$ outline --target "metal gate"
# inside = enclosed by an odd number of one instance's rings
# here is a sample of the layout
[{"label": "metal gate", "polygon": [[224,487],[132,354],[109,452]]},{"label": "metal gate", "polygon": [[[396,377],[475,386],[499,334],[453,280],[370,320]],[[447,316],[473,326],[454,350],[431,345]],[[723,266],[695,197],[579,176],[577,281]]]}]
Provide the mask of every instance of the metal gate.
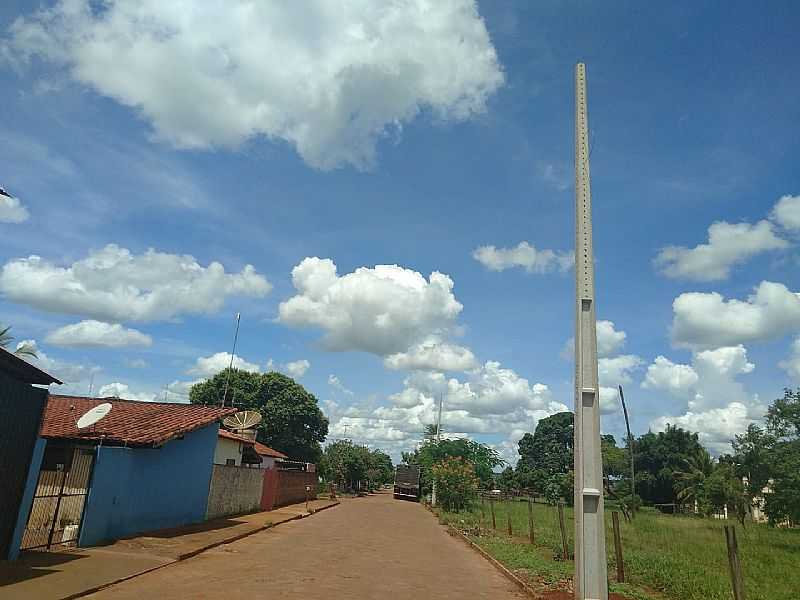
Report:
[{"label": "metal gate", "polygon": [[36,490],[26,528],[22,539],[21,550],[38,550],[57,551],[72,547],[77,545],[94,459],[94,449],[48,444],[43,459]]}]

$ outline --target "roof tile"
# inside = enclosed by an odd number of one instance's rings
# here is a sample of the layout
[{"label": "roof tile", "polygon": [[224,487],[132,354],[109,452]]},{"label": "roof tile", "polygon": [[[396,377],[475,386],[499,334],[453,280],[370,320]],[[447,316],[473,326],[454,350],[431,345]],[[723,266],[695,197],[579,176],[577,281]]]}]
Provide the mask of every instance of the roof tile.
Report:
[{"label": "roof tile", "polygon": [[[236,408],[224,408],[209,406],[173,403],[133,401],[116,398],[94,398],[71,396],[50,395],[45,410],[40,431],[40,437],[78,440],[99,441],[111,445],[148,446],[159,445],[181,435],[205,426],[236,412]],[[95,425],[82,430],[77,429],[76,422],[87,410],[109,401],[113,406],[111,412]]]}]

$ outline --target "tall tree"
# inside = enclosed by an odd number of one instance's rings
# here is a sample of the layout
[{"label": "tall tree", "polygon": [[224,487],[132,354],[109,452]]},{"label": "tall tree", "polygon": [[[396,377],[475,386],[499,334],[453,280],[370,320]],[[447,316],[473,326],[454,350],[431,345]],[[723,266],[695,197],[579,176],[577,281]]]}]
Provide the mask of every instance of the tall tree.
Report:
[{"label": "tall tree", "polygon": [[197,404],[219,404],[230,374],[228,393],[229,402],[242,410],[255,410],[261,413],[262,420],[258,428],[257,440],[286,454],[292,459],[309,462],[317,462],[321,456],[321,443],[328,434],[328,421],[319,408],[317,398],[294,380],[280,373],[274,372],[263,374],[253,373],[236,369],[225,369],[207,381],[194,385],[190,391],[190,402]]},{"label": "tall tree", "polygon": [[561,412],[540,420],[533,435],[526,433],[518,443],[520,458],[517,469],[521,471],[543,471],[549,475],[567,473],[573,468],[574,454],[574,416],[572,412]]},{"label": "tall tree", "polygon": [[793,523],[800,523],[800,387],[796,390],[785,389],[783,398],[776,399],[767,412],[767,430],[774,438],[770,455],[771,475],[770,492],[765,495],[765,511],[771,523],[775,524],[787,520]]},{"label": "tall tree", "polygon": [[428,490],[430,483],[430,470],[433,465],[441,462],[447,457],[458,457],[462,458],[474,466],[476,475],[480,481],[482,486],[487,487],[493,482],[493,469],[506,464],[494,449],[488,446],[469,439],[458,438],[460,439],[443,439],[438,442],[429,439],[424,441],[422,445],[412,453],[403,453],[403,460],[409,464],[419,464],[422,468],[423,489]]},{"label": "tall tree", "polygon": [[678,499],[674,487],[676,480],[675,473],[686,469],[686,461],[705,451],[699,443],[698,435],[675,426],[667,425],[666,430],[658,433],[649,432],[641,436],[635,443],[636,451],[637,491],[645,503],[675,503]]}]

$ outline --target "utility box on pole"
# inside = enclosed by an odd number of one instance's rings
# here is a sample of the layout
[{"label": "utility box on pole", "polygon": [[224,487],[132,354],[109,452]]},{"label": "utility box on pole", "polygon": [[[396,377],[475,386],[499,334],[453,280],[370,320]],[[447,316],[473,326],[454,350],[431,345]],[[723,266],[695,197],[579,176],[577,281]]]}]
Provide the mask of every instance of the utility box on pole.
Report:
[{"label": "utility box on pole", "polygon": [[585,64],[577,63],[575,73],[576,92],[575,103],[575,186],[576,232],[575,257],[576,297],[574,460],[575,579],[574,586],[576,600],[608,600],[600,428],[599,396],[592,227]]}]

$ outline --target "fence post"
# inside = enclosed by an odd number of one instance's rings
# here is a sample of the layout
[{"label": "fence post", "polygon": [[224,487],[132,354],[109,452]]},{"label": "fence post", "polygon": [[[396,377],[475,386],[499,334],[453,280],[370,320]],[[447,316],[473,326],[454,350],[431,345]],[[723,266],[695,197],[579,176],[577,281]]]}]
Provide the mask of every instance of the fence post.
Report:
[{"label": "fence post", "polygon": [[534,542],[534,532],[533,521],[532,506],[532,502],[530,498],[528,498],[528,521],[529,535],[530,543],[533,544]]},{"label": "fence post", "polygon": [[509,537],[513,536],[512,526],[511,519],[511,511],[509,506],[509,509],[507,513],[507,527]]},{"label": "fence post", "polygon": [[335,499],[336,498],[335,483],[331,483],[330,486],[330,495],[331,499]]},{"label": "fence post", "polygon": [[741,567],[738,552],[738,545],[736,535],[736,530],[735,526],[724,525],[728,556],[731,574],[732,585],[733,589],[734,600],[744,600],[745,598]]},{"label": "fence post", "polygon": [[492,524],[493,530],[496,530],[496,519],[494,505],[494,500],[490,498],[490,507],[492,520]]},{"label": "fence post", "polygon": [[617,573],[617,583],[625,583],[625,578],[622,544],[621,540],[619,520],[619,513],[616,511],[612,511],[612,518],[613,530],[615,553]]},{"label": "fence post", "polygon": [[569,554],[567,536],[565,524],[564,509],[563,502],[558,502],[558,512],[559,524],[561,536],[563,552],[562,553],[563,560],[565,561],[569,559]]}]

